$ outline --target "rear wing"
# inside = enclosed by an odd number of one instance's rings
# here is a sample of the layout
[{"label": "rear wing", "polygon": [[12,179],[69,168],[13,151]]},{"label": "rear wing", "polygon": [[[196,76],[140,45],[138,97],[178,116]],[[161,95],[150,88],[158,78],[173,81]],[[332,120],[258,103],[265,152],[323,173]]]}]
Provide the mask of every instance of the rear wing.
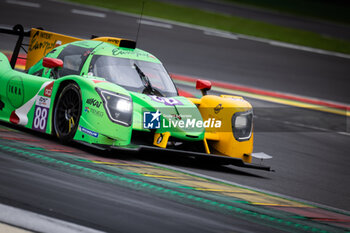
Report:
[{"label": "rear wing", "polygon": [[[10,34],[13,35],[17,35],[18,37],[10,62],[12,69],[14,69],[16,63],[18,58],[19,53],[21,48],[25,51],[26,51],[24,47],[22,46],[29,46],[24,44],[23,45],[23,41],[24,37],[29,37],[30,35],[30,31],[24,31],[24,29],[22,25],[18,24],[11,29],[9,28],[0,28],[0,33]],[[26,58],[21,58],[24,59]]]},{"label": "rear wing", "polygon": [[27,70],[41,59],[49,52],[56,47],[68,43],[82,40],[82,39],[61,34],[46,31],[38,29],[32,28],[30,31],[30,41],[27,56],[26,67],[25,69]]},{"label": "rear wing", "polygon": [[[22,25],[18,24],[11,29],[2,27],[0,29],[0,33],[3,33],[13,35],[17,35],[18,37],[10,62],[12,69],[14,68],[18,59],[26,59],[26,63],[25,70],[27,70],[36,63],[44,56],[54,48],[60,45],[83,39],[73,37],[51,32],[45,31],[40,28],[33,28],[29,30],[25,31]],[[19,53],[22,48],[28,56],[25,57],[19,57]],[[30,39],[29,44],[24,44],[23,41],[24,37],[29,37]]]},{"label": "rear wing", "polygon": [[[25,70],[27,70],[35,64],[41,59],[49,52],[56,47],[64,44],[73,42],[83,40],[83,39],[65,35],[52,32],[46,31],[41,28],[33,28],[27,31],[25,31],[22,25],[18,24],[11,29],[9,28],[0,28],[0,33],[10,34],[13,35],[17,35],[18,37],[11,59],[10,64],[13,70],[16,64],[17,59],[26,59],[26,63]],[[103,37],[91,36],[91,39],[95,40],[102,41],[113,44],[119,47],[123,47],[132,49],[136,49],[136,42],[131,40],[119,38],[109,37]],[[21,48],[27,53],[27,58],[18,57]],[[30,39],[29,44],[24,44],[23,41],[24,37],[29,37]],[[25,45],[28,47],[26,51]]]}]

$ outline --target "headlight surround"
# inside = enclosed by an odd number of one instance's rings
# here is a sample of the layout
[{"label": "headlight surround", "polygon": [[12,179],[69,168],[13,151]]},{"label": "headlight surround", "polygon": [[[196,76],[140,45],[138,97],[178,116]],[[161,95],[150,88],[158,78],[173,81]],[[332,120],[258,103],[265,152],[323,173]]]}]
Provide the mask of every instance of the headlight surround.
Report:
[{"label": "headlight surround", "polygon": [[130,97],[110,91],[98,88],[96,88],[96,90],[99,94],[100,95],[103,102],[103,104],[108,116],[111,121],[121,125],[127,126],[131,126],[132,120],[133,105],[132,100]]},{"label": "headlight surround", "polygon": [[233,115],[231,120],[232,126],[232,131],[234,136],[237,141],[245,141],[250,139],[251,137],[253,125],[253,113],[251,110],[244,112],[238,112]]}]

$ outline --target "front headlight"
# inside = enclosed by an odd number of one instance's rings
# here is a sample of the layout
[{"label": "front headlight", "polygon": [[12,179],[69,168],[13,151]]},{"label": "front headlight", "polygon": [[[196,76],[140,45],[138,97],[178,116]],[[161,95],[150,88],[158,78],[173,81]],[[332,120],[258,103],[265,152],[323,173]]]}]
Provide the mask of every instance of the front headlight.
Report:
[{"label": "front headlight", "polygon": [[251,136],[252,132],[253,118],[253,113],[252,111],[248,111],[246,112],[238,112],[233,115],[231,120],[232,124],[232,131],[234,136],[236,140],[241,141],[249,140]]},{"label": "front headlight", "polygon": [[116,104],[116,108],[118,111],[128,113],[126,112],[131,112],[132,108],[132,102],[128,101],[130,100],[123,99],[119,99]]},{"label": "front headlight", "polygon": [[248,121],[247,116],[245,115],[238,115],[235,120],[235,124],[234,124],[236,129],[243,129],[247,127]]},{"label": "front headlight", "polygon": [[102,98],[105,109],[110,120],[116,123],[127,126],[130,126],[132,122],[132,100],[130,97],[113,92],[98,88],[96,88],[96,90]]}]

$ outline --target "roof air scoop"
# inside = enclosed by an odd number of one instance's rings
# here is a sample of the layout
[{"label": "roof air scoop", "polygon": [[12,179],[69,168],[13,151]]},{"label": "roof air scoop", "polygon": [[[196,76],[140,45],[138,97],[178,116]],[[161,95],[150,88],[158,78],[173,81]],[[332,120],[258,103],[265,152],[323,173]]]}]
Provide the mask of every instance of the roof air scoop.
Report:
[{"label": "roof air scoop", "polygon": [[93,39],[94,40],[101,41],[109,43],[115,45],[119,47],[129,48],[131,49],[135,49],[136,47],[136,43],[135,41],[121,38],[109,37],[98,37]]}]

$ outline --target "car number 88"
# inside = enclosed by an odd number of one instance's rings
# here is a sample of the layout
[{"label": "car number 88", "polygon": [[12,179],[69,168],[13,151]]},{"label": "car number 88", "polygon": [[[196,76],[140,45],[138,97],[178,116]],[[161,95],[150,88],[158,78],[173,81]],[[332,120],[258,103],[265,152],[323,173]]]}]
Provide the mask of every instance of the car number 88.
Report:
[{"label": "car number 88", "polygon": [[43,130],[46,128],[46,124],[48,112],[48,109],[46,108],[42,108],[38,106],[37,106],[34,117],[33,128]]}]

